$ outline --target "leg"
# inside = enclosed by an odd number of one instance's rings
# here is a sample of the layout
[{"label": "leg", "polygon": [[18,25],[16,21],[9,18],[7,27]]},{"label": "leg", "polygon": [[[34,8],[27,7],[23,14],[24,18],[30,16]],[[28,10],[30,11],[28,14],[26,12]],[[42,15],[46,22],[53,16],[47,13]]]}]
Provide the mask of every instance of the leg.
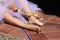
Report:
[{"label": "leg", "polygon": [[[14,24],[18,26],[20,26],[24,28],[29,29],[35,30],[38,29],[38,30],[41,29],[37,26],[32,24],[22,22],[22,21],[16,18],[15,18],[7,12],[6,12],[4,16],[4,20],[5,20],[9,23]],[[22,26],[22,24],[23,24],[23,25]]]}]

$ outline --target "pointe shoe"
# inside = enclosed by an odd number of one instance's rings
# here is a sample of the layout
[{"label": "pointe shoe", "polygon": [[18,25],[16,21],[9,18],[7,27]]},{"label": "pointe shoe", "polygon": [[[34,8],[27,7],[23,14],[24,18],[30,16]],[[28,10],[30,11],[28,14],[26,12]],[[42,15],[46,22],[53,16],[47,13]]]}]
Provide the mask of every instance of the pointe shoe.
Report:
[{"label": "pointe shoe", "polygon": [[45,24],[41,22],[33,16],[32,15],[29,19],[29,23],[34,23],[38,25],[43,26]]},{"label": "pointe shoe", "polygon": [[31,14],[34,14],[29,17],[28,18],[29,23],[32,23],[42,26],[45,24],[43,23],[40,21],[39,22],[40,17],[35,11]]}]

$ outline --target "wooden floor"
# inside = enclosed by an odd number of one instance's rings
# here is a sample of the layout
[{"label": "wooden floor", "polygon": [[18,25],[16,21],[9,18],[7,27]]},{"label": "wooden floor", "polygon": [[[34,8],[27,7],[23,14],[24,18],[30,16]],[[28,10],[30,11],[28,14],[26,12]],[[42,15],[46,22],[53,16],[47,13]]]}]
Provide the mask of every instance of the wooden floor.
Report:
[{"label": "wooden floor", "polygon": [[[35,31],[26,30],[27,34],[28,33],[32,40],[60,40],[60,26],[46,26],[44,27],[39,27],[41,28],[41,32],[39,33],[33,32]],[[19,38],[22,37],[28,40],[25,34],[24,33],[23,31],[22,33],[22,29],[17,27],[6,24],[0,24],[0,32],[14,36],[19,37]]]},{"label": "wooden floor", "polygon": [[[50,23],[56,23],[56,25],[55,25],[50,24],[52,25],[46,25],[42,27],[39,28],[41,28],[41,32],[39,33],[33,32],[35,31],[26,30],[26,31],[29,35],[31,39],[32,40],[60,40],[60,25],[57,25],[58,24],[60,23],[60,19],[59,18],[56,18],[52,19]],[[6,34],[7,34],[21,38],[22,37],[27,40],[28,40],[27,36],[23,31],[21,28],[7,24],[3,23],[4,24],[0,24],[0,32]]]}]

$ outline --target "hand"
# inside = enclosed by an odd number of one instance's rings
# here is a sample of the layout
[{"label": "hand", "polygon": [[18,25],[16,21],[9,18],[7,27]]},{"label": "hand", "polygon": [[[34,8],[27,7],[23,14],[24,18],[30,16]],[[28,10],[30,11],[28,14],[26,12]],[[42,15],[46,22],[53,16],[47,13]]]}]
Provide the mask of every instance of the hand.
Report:
[{"label": "hand", "polygon": [[14,5],[10,5],[9,4],[8,9],[13,11],[14,12],[18,12],[18,8]]}]

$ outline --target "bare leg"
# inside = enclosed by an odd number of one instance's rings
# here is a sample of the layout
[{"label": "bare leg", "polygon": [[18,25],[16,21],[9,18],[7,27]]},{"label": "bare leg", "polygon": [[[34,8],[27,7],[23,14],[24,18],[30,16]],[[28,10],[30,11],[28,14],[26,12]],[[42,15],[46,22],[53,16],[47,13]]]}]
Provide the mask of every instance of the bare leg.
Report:
[{"label": "bare leg", "polygon": [[32,24],[22,22],[22,21],[16,18],[15,18],[7,12],[6,12],[4,16],[4,20],[5,20],[9,23],[10,23],[23,27],[27,29],[33,29],[31,30],[41,29],[37,26]]}]

